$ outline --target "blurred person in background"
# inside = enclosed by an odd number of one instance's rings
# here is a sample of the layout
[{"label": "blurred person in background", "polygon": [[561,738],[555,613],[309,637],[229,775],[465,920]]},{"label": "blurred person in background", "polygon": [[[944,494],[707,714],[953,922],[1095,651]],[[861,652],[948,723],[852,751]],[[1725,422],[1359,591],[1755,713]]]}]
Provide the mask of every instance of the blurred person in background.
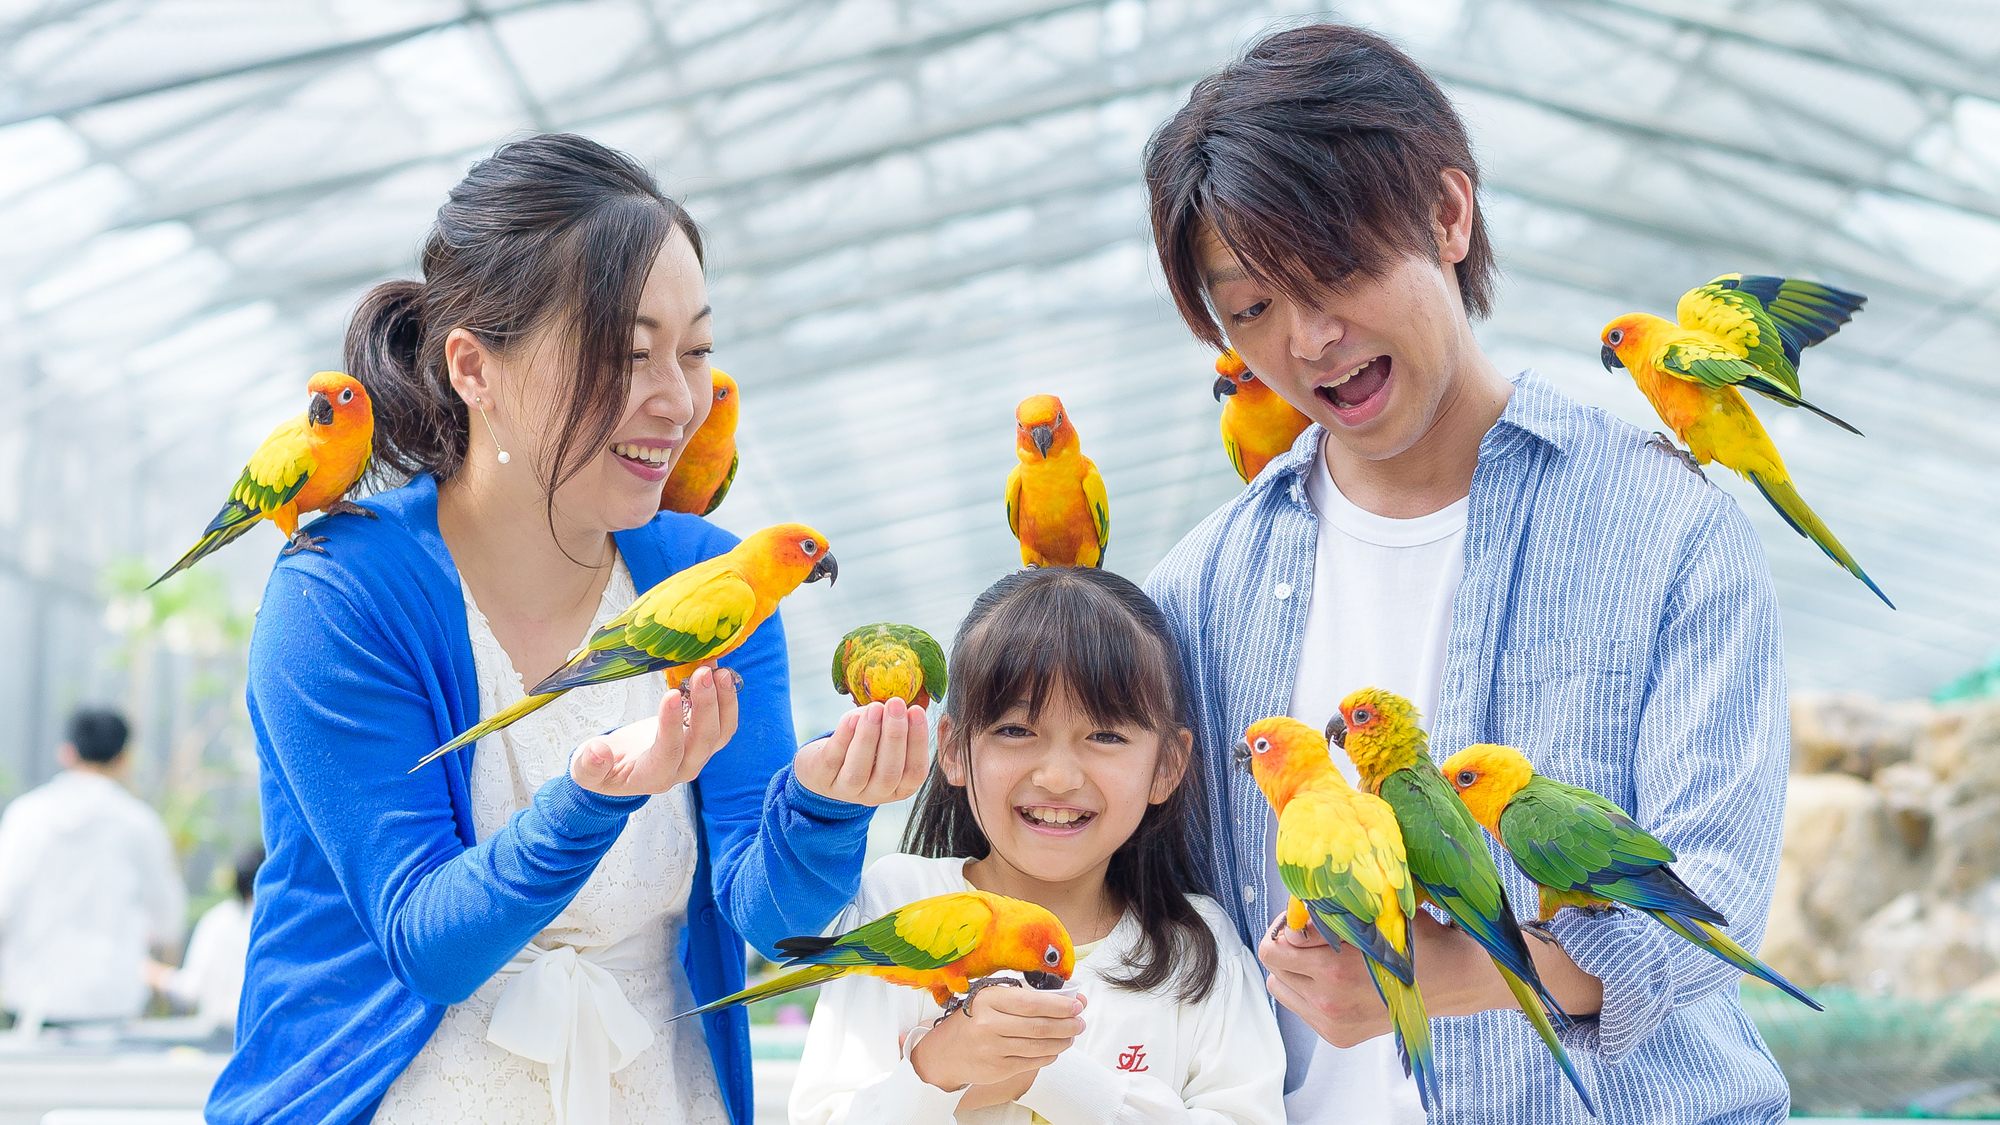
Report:
[{"label": "blurred person in background", "polygon": [[128,767],[126,721],[113,711],[84,709],[71,716],[67,740],[56,752],[63,769],[54,779],[14,800],[0,816],[0,1002],[23,1025],[116,1020],[138,1017],[150,995],[142,972],[151,952],[176,947],[185,921],[186,895],[166,828],[154,810],[119,784]]},{"label": "blurred person in background", "polygon": [[180,1006],[194,1008],[195,1017],[217,1031],[233,1031],[249,942],[255,877],[265,858],[263,846],[254,844],[238,853],[233,866],[233,893],[202,914],[192,932],[182,964],[179,969],[158,961],[147,962],[147,978],[152,987]]}]

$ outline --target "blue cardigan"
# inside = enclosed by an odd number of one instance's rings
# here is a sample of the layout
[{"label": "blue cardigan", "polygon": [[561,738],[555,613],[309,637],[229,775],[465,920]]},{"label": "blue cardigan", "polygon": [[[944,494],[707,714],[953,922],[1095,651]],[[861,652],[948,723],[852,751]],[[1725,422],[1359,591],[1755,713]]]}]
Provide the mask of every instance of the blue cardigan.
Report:
[{"label": "blue cardigan", "polygon": [[[424,476],[366,502],[380,520],[342,514],[315,522],[328,554],[301,553],[280,560],[269,579],[251,643],[248,702],[258,746],[266,862],[256,879],[252,934],[237,1030],[238,1050],[213,1088],[205,1114],[215,1123],[362,1123],[371,1120],[384,1092],[431,1037],[447,1005],[467,998],[568,905],[644,798],[603,798],[561,775],[541,787],[528,807],[483,843],[475,837],[468,791],[471,745],[411,775],[414,761],[478,719],[477,683],[459,578],[438,528],[436,482]],[[680,953],[698,1003],[742,987],[745,937],[769,957],[782,936],[820,933],[856,892],[871,809],[817,797],[793,779],[788,669],[782,627],[775,615],[724,663],[744,676],[738,733],[692,785],[699,856]],[[614,539],[639,589],[734,546],[735,538],[696,517],[665,513]],[[740,1006],[700,1021],[732,1123],[750,1125],[753,1114],[747,1015]]]}]

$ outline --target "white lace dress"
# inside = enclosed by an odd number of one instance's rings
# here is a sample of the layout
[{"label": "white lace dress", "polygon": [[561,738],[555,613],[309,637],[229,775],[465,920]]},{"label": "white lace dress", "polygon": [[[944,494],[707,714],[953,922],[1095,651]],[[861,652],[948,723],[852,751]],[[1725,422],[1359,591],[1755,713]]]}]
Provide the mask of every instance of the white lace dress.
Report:
[{"label": "white lace dress", "polygon": [[[635,813],[570,906],[523,951],[524,957],[565,946],[585,951],[614,945],[619,952],[606,970],[653,1035],[650,1043],[610,1075],[608,1121],[613,1124],[729,1125],[699,1020],[665,1023],[669,1016],[694,1006],[677,951],[697,858],[688,794],[682,786],[650,801]],[[555,1125],[564,1120],[551,1094],[550,1067],[488,1042],[495,1005],[518,973],[503,970],[463,1002],[450,1006],[433,1037],[386,1093],[374,1121],[387,1125],[430,1125],[437,1122],[474,1121],[490,1125]],[[567,768],[573,747],[608,728],[655,714],[665,690],[662,676],[647,675],[569,692],[550,705],[477,743],[470,784],[476,833],[483,841],[528,804],[538,787]],[[466,608],[484,717],[523,697],[522,681],[467,590]],[[632,577],[620,559],[605,589],[592,632],[636,599]],[[554,1027],[574,1015],[537,1010],[531,1025]],[[571,1119],[563,1125],[597,1125]]]}]

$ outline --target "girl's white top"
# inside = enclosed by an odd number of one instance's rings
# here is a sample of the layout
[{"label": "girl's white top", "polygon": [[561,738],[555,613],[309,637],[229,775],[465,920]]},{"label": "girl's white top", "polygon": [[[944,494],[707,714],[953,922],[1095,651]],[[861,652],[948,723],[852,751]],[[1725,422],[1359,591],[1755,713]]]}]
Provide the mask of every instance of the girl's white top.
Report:
[{"label": "girl's white top", "polygon": [[[490,1125],[579,1125],[657,1123],[727,1125],[727,1117],[699,1021],[666,1022],[667,1017],[695,1006],[677,953],[696,862],[696,840],[686,790],[679,786],[638,809],[570,905],[503,969],[463,1002],[449,1006],[434,1036],[386,1093],[374,1121],[389,1125],[471,1120]],[[605,729],[655,715],[666,689],[661,675],[643,675],[574,691],[476,744],[470,786],[476,833],[482,840],[499,830],[547,781],[566,770],[574,747]],[[465,601],[483,716],[489,716],[524,697],[523,683],[467,589]],[[632,579],[621,558],[608,582],[590,632],[607,623],[637,598]]]},{"label": "girl's white top", "polygon": [[[1110,986],[1101,974],[1118,972],[1121,958],[1137,944],[1140,929],[1129,913],[1075,968],[1070,982],[1086,997],[1085,1030],[1070,1049],[1040,1071],[1031,1088],[1016,1102],[966,1111],[955,1118],[967,1125],[1099,1125],[1103,1123],[1170,1122],[1246,1125],[1283,1125],[1284,1051],[1257,963],[1219,907],[1206,897],[1193,899],[1216,938],[1220,953],[1218,979],[1204,1002],[1183,1004],[1169,992],[1138,993]],[[952,1121],[963,1092],[948,1093],[923,1081],[900,1053],[902,1034],[943,1014],[928,993],[857,975],[823,985],[788,1108],[792,1125],[912,1125]],[[900,854],[883,857],[865,873],[857,900],[835,921],[832,932],[843,932],[916,900],[966,889],[963,859],[929,859]]]}]

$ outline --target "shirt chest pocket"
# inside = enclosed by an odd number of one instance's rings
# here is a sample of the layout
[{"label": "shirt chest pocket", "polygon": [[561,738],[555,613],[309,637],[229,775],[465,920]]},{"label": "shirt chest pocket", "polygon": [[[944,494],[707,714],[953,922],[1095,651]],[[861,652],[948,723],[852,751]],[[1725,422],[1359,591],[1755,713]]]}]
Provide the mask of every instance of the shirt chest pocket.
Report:
[{"label": "shirt chest pocket", "polygon": [[1625,759],[1635,742],[1647,678],[1647,649],[1644,641],[1590,636],[1561,638],[1502,651],[1497,666],[1493,722],[1501,742],[1532,751],[1560,750],[1565,755],[1600,761]]}]

